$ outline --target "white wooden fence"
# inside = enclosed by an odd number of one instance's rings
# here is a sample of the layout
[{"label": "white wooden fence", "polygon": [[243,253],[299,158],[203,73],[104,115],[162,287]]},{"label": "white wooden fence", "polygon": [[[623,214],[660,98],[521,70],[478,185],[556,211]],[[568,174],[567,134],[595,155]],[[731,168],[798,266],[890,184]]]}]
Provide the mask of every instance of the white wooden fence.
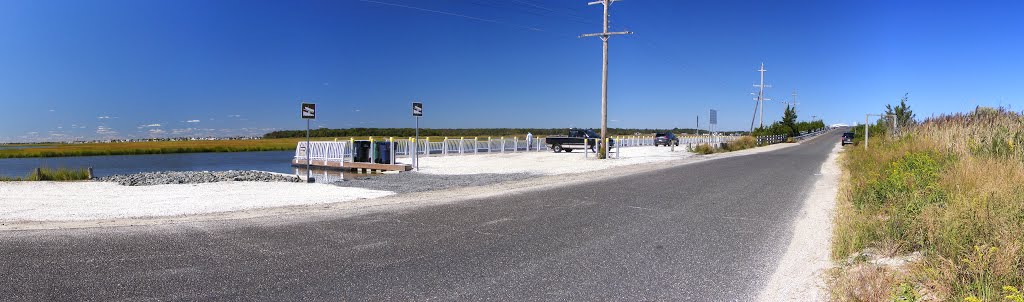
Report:
[{"label": "white wooden fence", "polygon": [[[373,148],[370,153],[371,161],[376,152],[376,143],[385,142],[392,146],[390,153],[390,162],[394,163],[396,158],[409,157],[416,151],[421,157],[495,153],[537,152],[550,151],[549,146],[544,143],[544,137],[535,137],[530,140],[520,137],[511,137],[459,138],[444,138],[439,140],[404,138],[369,139]],[[315,141],[310,143],[310,159],[315,160],[320,160],[332,162],[351,162],[353,158],[355,141]],[[622,148],[654,145],[654,136],[612,136],[613,146]],[[734,140],[740,137],[728,136],[684,136],[678,137],[680,145],[717,144]],[[297,142],[294,159],[301,160],[306,160],[306,141]]]}]

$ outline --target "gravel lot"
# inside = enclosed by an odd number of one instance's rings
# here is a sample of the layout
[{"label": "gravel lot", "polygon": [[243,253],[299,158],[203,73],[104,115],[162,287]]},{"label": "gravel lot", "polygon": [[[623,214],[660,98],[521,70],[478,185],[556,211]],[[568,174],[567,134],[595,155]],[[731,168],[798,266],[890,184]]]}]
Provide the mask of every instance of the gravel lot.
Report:
[{"label": "gravel lot", "polygon": [[345,187],[356,187],[374,190],[389,191],[400,193],[420,192],[461,187],[481,186],[504,182],[521,180],[539,176],[535,174],[523,173],[495,174],[497,173],[459,175],[435,175],[411,172],[396,174],[387,174],[376,176],[369,176],[349,181],[335,182],[334,185]]},{"label": "gravel lot", "polygon": [[3,183],[0,187],[0,223],[35,221],[70,221],[173,216],[238,211],[253,209],[301,205],[337,203],[367,198],[377,198],[394,194],[393,192],[341,187],[332,185],[283,182],[260,182],[238,181],[191,184],[175,184],[144,186],[125,186],[110,182],[83,181],[79,182],[65,182],[27,181]]},{"label": "gravel lot", "polygon": [[[620,155],[611,154],[612,159],[599,161],[593,153],[586,157],[582,150],[569,153],[555,153],[550,151],[485,154],[475,154],[420,157],[420,172],[426,174],[438,174],[442,175],[496,173],[502,174],[511,173],[526,173],[544,175],[553,175],[588,172],[629,165],[685,159],[696,155],[687,151],[685,146],[676,147],[674,152],[671,148],[663,147],[644,146],[621,148]],[[407,163],[408,158],[400,158]]]}]

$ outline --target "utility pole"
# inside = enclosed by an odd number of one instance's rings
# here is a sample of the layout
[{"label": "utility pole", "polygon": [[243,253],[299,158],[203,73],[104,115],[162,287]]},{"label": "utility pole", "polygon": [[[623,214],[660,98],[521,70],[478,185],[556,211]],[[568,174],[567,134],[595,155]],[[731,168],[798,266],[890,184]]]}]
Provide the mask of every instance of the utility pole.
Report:
[{"label": "utility pole", "polygon": [[699,117],[699,113],[697,116],[697,121],[696,130],[698,137],[700,134]]},{"label": "utility pole", "polygon": [[608,63],[608,41],[611,35],[633,34],[629,31],[613,32],[609,32],[609,6],[613,3],[622,0],[599,0],[590,2],[587,5],[603,4],[604,11],[603,18],[603,30],[601,33],[583,34],[579,38],[596,36],[601,38],[603,47],[603,62],[602,87],[601,134],[601,143],[598,156],[599,159],[606,159],[607,147],[604,143],[607,137],[607,103]]},{"label": "utility pole", "polygon": [[794,112],[796,110],[797,100],[797,93],[795,88],[792,93],[792,98]]},{"label": "utility pole", "polygon": [[[754,85],[754,87],[758,87],[759,91],[756,99],[757,103],[756,107],[759,107],[760,115],[759,113],[760,119],[760,127],[764,128],[763,127],[763,101],[771,99],[764,99],[764,88],[769,87],[770,89],[771,85],[767,86],[764,83],[764,73],[766,70],[764,69],[764,65],[762,62],[760,69],[758,70],[760,73],[760,85]],[[755,110],[756,113],[758,110]]]}]

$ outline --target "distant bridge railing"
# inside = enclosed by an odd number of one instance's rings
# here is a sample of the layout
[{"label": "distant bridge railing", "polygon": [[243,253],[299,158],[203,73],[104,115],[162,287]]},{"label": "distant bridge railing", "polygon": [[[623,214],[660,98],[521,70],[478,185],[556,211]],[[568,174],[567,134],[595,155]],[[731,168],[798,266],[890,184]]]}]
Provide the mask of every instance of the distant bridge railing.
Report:
[{"label": "distant bridge railing", "polygon": [[[767,145],[785,142],[791,136],[783,134],[784,135],[757,136],[757,145]],[[792,137],[796,141],[807,139],[821,134],[828,131],[828,128],[820,128],[809,131],[798,136]]]},{"label": "distant bridge railing", "polygon": [[828,131],[830,129],[826,127],[827,128],[821,128],[810,131],[799,136],[794,137],[795,140],[803,140],[807,139],[812,138]]}]

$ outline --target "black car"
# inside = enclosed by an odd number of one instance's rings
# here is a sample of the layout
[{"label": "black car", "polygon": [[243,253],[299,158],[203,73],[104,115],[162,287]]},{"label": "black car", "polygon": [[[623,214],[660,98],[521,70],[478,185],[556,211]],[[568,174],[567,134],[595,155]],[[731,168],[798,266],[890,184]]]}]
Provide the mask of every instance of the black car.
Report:
[{"label": "black car", "polygon": [[[549,145],[550,149],[557,153],[560,152],[571,152],[575,149],[581,149],[586,148],[597,152],[597,148],[600,144],[600,135],[589,129],[581,129],[571,128],[568,135],[550,136],[545,139],[545,144]],[[609,147],[615,146],[615,141],[609,138],[608,141]]]},{"label": "black car", "polygon": [[673,133],[669,132],[663,133],[656,133],[654,141],[654,145],[657,146],[661,145],[668,146],[671,144],[678,146],[679,144],[679,139]]},{"label": "black car", "polygon": [[854,133],[852,132],[846,132],[842,134],[841,144],[844,146],[847,144],[853,144]]}]

